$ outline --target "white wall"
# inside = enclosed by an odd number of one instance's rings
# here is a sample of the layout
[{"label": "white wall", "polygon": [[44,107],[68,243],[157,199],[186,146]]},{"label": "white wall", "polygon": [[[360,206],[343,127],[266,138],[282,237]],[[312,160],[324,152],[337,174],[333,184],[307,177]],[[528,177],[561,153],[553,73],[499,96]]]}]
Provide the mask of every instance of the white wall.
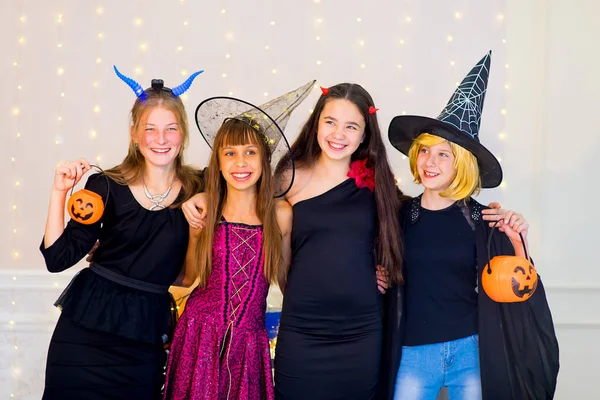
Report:
[{"label": "white wall", "polygon": [[[167,86],[177,85],[196,69],[204,69],[184,98],[191,119],[197,103],[209,96],[230,94],[259,104],[315,78],[322,87],[345,81],[361,82],[373,95],[384,134],[392,117],[401,113],[438,115],[456,85],[489,48],[493,51],[492,68],[481,133],[482,141],[503,160],[506,186],[482,193],[481,201],[497,200],[526,214],[531,223],[530,246],[548,289],[562,351],[558,399],[592,398],[594,378],[598,378],[600,348],[593,340],[600,332],[600,274],[593,263],[595,207],[594,164],[599,116],[595,94],[600,84],[594,72],[598,57],[592,46],[600,33],[594,18],[600,7],[593,0],[572,2],[531,0],[391,1],[370,3],[344,0],[256,1],[251,2],[171,0],[162,2],[105,0],[94,2],[67,0],[48,2],[15,0],[2,5],[3,23],[0,27],[1,120],[0,182],[4,190],[0,200],[0,331],[0,398],[39,399],[43,382],[45,354],[57,312],[51,305],[70,278],[70,272],[54,276],[47,273],[37,248],[42,236],[53,169],[58,161],[83,157],[109,168],[126,155],[128,114],[134,93],[113,75],[112,64],[147,87],[154,76],[164,79]],[[192,120],[188,161],[200,166],[206,163],[208,151]],[[407,163],[389,146],[389,155],[403,189],[414,195],[419,188],[410,183]],[[317,88],[293,116],[286,130],[292,141],[319,94]],[[584,355],[590,356],[585,365],[580,361]],[[577,139],[569,147],[565,138]]]},{"label": "white wall", "polygon": [[600,81],[597,76],[599,57],[595,45],[600,35],[600,28],[596,17],[600,11],[600,3],[592,0],[561,1],[557,0],[543,0],[523,1],[509,0],[507,8],[507,53],[509,89],[507,93],[506,146],[511,162],[504,164],[507,186],[505,190],[506,203],[525,212],[532,224],[530,240],[536,263],[545,282],[555,322],[561,353],[561,368],[556,399],[584,399],[599,398],[597,383],[600,376],[600,345],[596,342],[600,334],[600,272],[597,268],[596,248],[599,237],[594,223],[600,215],[594,204],[598,197],[595,156],[600,149],[598,138],[600,122],[597,95],[600,89]]}]

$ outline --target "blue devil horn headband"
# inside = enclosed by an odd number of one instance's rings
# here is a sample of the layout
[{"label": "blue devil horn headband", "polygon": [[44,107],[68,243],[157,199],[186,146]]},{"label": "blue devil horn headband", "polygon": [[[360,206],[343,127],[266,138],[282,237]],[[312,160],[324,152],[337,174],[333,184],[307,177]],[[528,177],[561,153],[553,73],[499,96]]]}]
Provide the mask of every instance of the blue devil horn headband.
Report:
[{"label": "blue devil horn headband", "polygon": [[113,66],[115,72],[118,77],[122,80],[133,90],[136,95],[136,97],[140,97],[142,95],[144,91],[141,85],[134,80],[120,73],[116,66]]},{"label": "blue devil horn headband", "polygon": [[172,93],[176,96],[180,96],[181,95],[188,90],[192,83],[195,78],[200,74],[204,72],[205,71],[201,70],[192,74],[187,80],[180,85],[172,89]]},{"label": "blue devil horn headband", "polygon": [[[113,66],[115,71],[116,75],[128,85],[134,92],[138,98],[143,98],[144,90],[140,84],[134,80],[124,75],[118,70],[116,66]],[[165,90],[172,91],[173,95],[177,97],[181,95],[187,91],[191,85],[194,79],[200,74],[205,71],[201,70],[192,74],[187,80],[180,85],[172,89],[162,88]]]}]

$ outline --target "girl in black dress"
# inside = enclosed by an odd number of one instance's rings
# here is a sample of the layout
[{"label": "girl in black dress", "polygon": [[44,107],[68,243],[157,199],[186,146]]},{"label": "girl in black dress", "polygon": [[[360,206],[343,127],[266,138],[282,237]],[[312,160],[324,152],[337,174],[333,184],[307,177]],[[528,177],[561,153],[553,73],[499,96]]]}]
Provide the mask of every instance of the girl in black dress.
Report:
[{"label": "girl in black dress", "polygon": [[288,274],[283,276],[280,282],[284,295],[275,362],[275,379],[276,399],[366,400],[374,398],[377,390],[382,341],[382,327],[380,299],[376,283],[376,265],[380,264],[395,283],[400,283],[402,255],[398,217],[400,198],[387,158],[371,96],[358,84],[342,83],[324,90],[292,148],[292,156],[296,165],[296,176],[292,189],[285,198],[293,205],[292,263]]},{"label": "girl in black dress", "polygon": [[115,68],[116,73],[139,95],[132,108],[131,137],[128,154],[122,163],[106,172],[106,176],[96,174],[89,177],[86,188],[100,195],[105,205],[104,214],[98,222],[87,226],[72,220],[64,227],[64,212],[67,193],[91,167],[84,159],[61,164],[56,170],[43,242],[40,247],[49,272],[62,272],[81,260],[99,239],[92,266],[82,270],[73,280],[57,302],[62,312],[51,340],[48,355],[43,399],[151,399],[160,397],[165,359],[163,345],[171,333],[171,298],[167,290],[176,280],[184,263],[188,238],[188,225],[178,205],[202,188],[199,173],[183,164],[183,151],[188,139],[188,126],[184,106],[178,95],[184,92],[198,73],[194,74],[182,85],[172,90],[164,87],[161,80],[153,80],[151,88],[144,90],[134,81],[121,75]]}]

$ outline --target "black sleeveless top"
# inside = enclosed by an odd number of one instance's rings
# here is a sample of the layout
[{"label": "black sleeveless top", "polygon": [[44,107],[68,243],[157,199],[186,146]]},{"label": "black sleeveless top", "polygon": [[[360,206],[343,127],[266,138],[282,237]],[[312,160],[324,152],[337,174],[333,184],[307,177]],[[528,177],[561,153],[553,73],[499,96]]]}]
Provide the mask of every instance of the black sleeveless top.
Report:
[{"label": "black sleeveless top", "polygon": [[296,203],[293,208],[292,251],[292,261],[284,296],[280,328],[295,331],[334,334],[346,334],[381,329],[380,298],[376,283],[375,267],[376,263],[374,245],[377,232],[377,213],[374,193],[367,189],[358,189],[354,179],[348,179],[321,195]]}]

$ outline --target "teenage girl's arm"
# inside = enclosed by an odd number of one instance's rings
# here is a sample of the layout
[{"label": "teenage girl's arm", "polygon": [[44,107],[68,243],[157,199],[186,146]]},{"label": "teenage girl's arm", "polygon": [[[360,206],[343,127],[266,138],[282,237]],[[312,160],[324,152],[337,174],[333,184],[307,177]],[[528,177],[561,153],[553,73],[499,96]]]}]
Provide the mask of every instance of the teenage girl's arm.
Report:
[{"label": "teenage girl's arm", "polygon": [[68,191],[79,182],[85,173],[91,169],[90,163],[83,159],[76,161],[63,163],[56,168],[55,172],[54,181],[50,196],[50,201],[44,236],[44,248],[50,247],[63,233],[65,227],[64,222],[64,217],[65,203]]},{"label": "teenage girl's arm", "polygon": [[[511,241],[515,249],[516,255],[525,256],[521,240],[518,233],[521,232],[526,241],[528,228],[529,226],[526,220],[522,215],[510,210],[503,209],[499,202],[492,202],[487,206],[491,208],[482,210],[484,220],[489,221],[489,226],[492,227],[496,226],[501,232],[505,232]],[[507,224],[511,232],[506,233],[506,228]],[[496,222],[502,220],[504,221],[495,226]]]},{"label": "teenage girl's arm", "polygon": [[[104,217],[99,221],[87,226],[72,220],[65,227],[64,218],[65,203],[69,190],[80,181],[83,175],[90,170],[90,165],[84,158],[76,161],[63,163],[56,168],[51,194],[43,241],[40,248],[49,272],[61,272],[78,263],[93,247],[98,238]],[[85,187],[101,196],[105,202],[108,195],[108,186],[104,177],[98,174],[90,176],[87,181]]]},{"label": "teenage girl's arm", "polygon": [[[527,248],[527,236],[529,225],[526,219],[520,214],[510,210],[508,210],[504,215],[501,221],[498,225],[499,229],[505,233],[511,241],[515,251],[515,255],[525,257],[524,244]],[[523,244],[519,233],[524,237],[525,243]]]},{"label": "teenage girl's arm", "polygon": [[191,287],[195,282],[197,277],[195,268],[197,261],[196,256],[197,246],[201,230],[195,228],[190,225],[189,230],[189,234],[188,245],[184,264],[177,278],[172,284],[172,286]]},{"label": "teenage girl's arm", "polygon": [[282,236],[282,262],[278,268],[278,281],[281,292],[283,293],[287,280],[287,275],[291,261],[291,235],[293,215],[292,206],[285,200],[278,200],[276,204],[276,214],[277,220]]},{"label": "teenage girl's arm", "polygon": [[203,192],[195,195],[187,201],[183,203],[182,208],[184,214],[190,226],[197,230],[201,230],[204,226],[207,213],[207,195]]}]

